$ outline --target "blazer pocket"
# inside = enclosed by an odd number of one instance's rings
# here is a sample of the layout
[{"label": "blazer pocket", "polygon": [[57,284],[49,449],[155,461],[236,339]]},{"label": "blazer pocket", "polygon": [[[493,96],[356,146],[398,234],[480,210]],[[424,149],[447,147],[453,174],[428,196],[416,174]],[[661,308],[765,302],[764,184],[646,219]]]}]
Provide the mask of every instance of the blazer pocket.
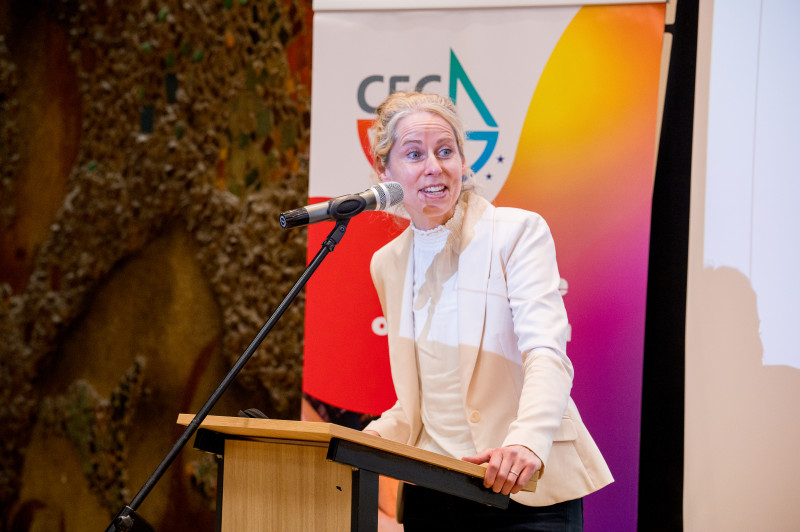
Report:
[{"label": "blazer pocket", "polygon": [[562,422],[560,426],[556,431],[554,435],[554,442],[560,442],[573,441],[577,439],[577,429],[573,420],[569,417],[562,417]]}]

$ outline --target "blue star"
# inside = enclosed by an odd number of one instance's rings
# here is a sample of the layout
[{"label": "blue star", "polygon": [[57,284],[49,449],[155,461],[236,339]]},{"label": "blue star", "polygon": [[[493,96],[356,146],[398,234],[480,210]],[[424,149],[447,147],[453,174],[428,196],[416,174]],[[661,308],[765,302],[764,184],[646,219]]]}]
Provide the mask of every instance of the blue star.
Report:
[{"label": "blue star", "polygon": [[497,157],[497,162],[499,163],[503,163],[504,161],[504,157],[501,155]]}]

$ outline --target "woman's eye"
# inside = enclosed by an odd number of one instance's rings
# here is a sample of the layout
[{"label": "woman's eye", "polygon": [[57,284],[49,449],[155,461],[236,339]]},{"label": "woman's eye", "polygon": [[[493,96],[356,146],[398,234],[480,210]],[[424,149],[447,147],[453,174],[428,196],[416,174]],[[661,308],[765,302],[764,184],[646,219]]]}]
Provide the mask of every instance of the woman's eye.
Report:
[{"label": "woman's eye", "polygon": [[440,157],[447,157],[451,156],[453,152],[452,151],[450,148],[441,148],[439,152]]},{"label": "woman's eye", "polygon": [[412,159],[417,159],[421,157],[421,153],[418,151],[411,151],[408,153],[408,157]]}]

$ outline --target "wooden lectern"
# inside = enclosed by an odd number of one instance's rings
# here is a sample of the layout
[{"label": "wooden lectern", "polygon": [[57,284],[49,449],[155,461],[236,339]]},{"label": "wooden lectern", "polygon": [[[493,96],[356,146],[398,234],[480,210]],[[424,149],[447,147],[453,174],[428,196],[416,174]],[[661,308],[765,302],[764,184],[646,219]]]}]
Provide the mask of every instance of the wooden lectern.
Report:
[{"label": "wooden lectern", "polygon": [[[330,423],[208,416],[200,426],[195,441],[195,448],[217,455],[219,464],[217,494],[217,530],[224,532],[293,531],[376,532],[378,519],[378,476],[383,475],[501,508],[507,508],[509,497],[488,490],[482,486],[484,467],[394,442]],[[178,424],[189,425],[194,416],[181,413]],[[531,480],[525,490],[535,491],[536,481]]]}]

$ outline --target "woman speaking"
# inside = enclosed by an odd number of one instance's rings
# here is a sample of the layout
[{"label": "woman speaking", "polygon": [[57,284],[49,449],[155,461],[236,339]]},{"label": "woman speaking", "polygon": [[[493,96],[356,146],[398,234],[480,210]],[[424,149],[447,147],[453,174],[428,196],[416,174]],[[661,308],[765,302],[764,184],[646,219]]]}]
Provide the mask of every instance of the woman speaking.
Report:
[{"label": "woman speaking", "polygon": [[[538,214],[518,209],[495,207],[474,192],[465,159],[463,126],[451,101],[435,94],[394,93],[379,106],[372,133],[374,167],[380,180],[398,182],[404,189],[403,207],[411,221],[409,228],[373,255],[371,272],[388,327],[390,365],[398,402],[365,428],[365,432],[485,466],[484,486],[511,496],[509,509],[501,510],[409,484],[404,490],[403,523],[407,532],[423,530],[541,530],[580,531],[583,526],[582,497],[614,481],[570,396],[574,369],[566,354],[568,322],[561,295],[554,243],[549,228]],[[520,490],[535,476],[541,477],[535,493]]]}]

